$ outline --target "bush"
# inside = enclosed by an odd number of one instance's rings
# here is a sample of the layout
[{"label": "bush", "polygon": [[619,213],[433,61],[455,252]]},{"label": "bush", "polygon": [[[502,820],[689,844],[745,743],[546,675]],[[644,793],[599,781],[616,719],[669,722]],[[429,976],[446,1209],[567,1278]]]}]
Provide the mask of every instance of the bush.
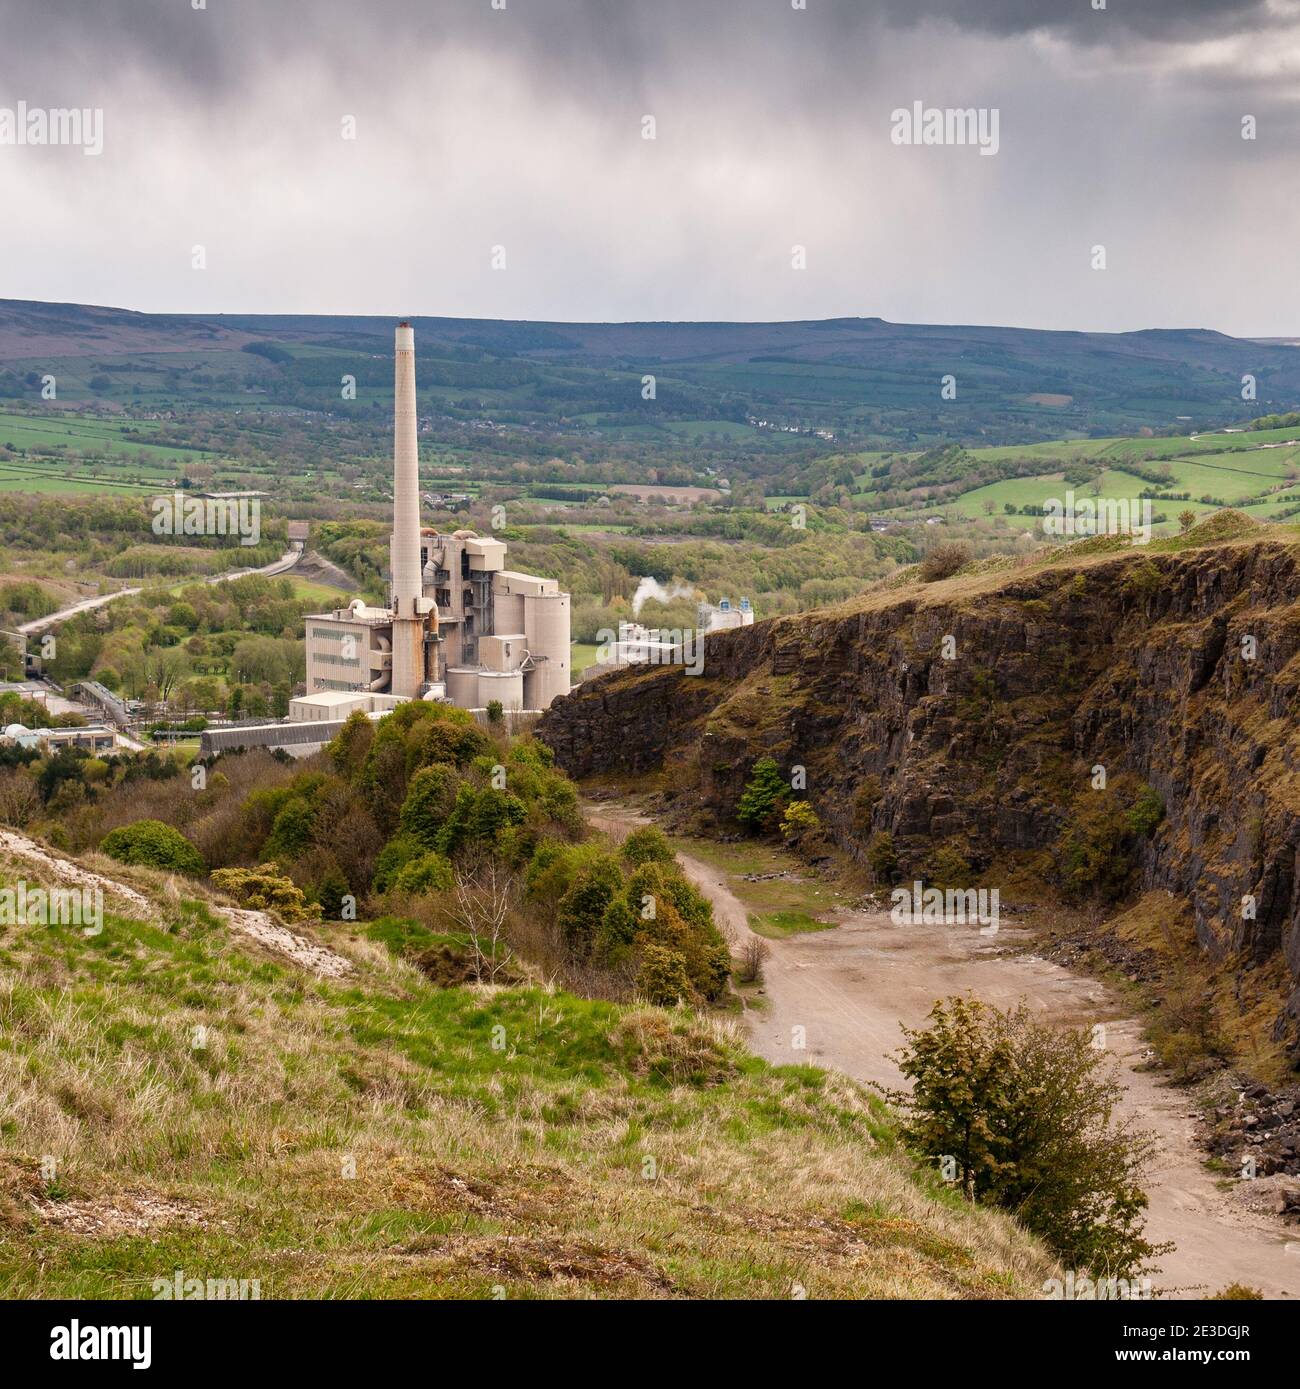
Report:
[{"label": "bush", "polygon": [[1117,901],[1127,893],[1132,882],[1141,841],[1152,836],[1165,814],[1164,800],[1151,786],[1144,787],[1125,805],[1132,793],[1130,780],[1116,781],[1109,790],[1086,792],[1075,802],[1071,821],[1066,824],[1056,844],[1055,855],[1063,891],[1070,897],[1094,896],[1105,902]]},{"label": "bush", "polygon": [[448,860],[435,852],[428,852],[409,861],[397,872],[393,885],[400,891],[420,895],[430,895],[434,893],[450,891],[453,885],[453,870]]},{"label": "bush", "polygon": [[969,884],[971,871],[969,863],[963,854],[956,848],[951,845],[941,845],[930,854],[926,864],[928,881],[939,887],[964,887]]},{"label": "bush", "polygon": [[1141,838],[1150,838],[1164,818],[1166,808],[1163,797],[1153,788],[1148,785],[1143,787],[1133,805],[1128,812],[1127,823],[1130,832]]},{"label": "bush", "polygon": [[734,1077],[739,1070],[738,1061],[743,1055],[725,1031],[717,1026],[689,1016],[673,1016],[659,1011],[646,1009],[624,1012],[608,1039],[620,1054],[622,1068],[633,1074],[671,1085],[686,1084],[701,1086],[721,1084]]},{"label": "bush", "polygon": [[638,990],[648,1002],[660,1006],[671,1007],[690,996],[691,992],[684,959],[679,953],[663,945],[649,943],[643,949],[641,967],[637,977]]},{"label": "bush", "polygon": [[242,905],[251,909],[273,912],[286,922],[294,922],[317,919],[321,911],[320,905],[307,904],[303,893],[290,879],[282,875],[276,864],[263,864],[254,869],[230,868],[214,870],[210,878],[214,886],[233,897]]},{"label": "bush", "polygon": [[566,945],[572,957],[584,961],[590,956],[607,909],[624,882],[617,860],[605,855],[582,871],[562,898],[559,906],[558,923]]},{"label": "bush", "polygon": [[326,919],[337,920],[342,918],[346,900],[350,895],[349,884],[339,869],[335,868],[327,871],[320,881],[316,893],[322,914]]},{"label": "bush", "polygon": [[207,871],[204,860],[195,846],[174,828],[158,820],[142,820],[114,830],[104,837],[99,846],[100,850],[119,862],[200,876]]},{"label": "bush", "polygon": [[422,768],[411,778],[399,817],[399,824],[403,835],[414,837],[429,850],[437,845],[440,832],[456,804],[460,781],[454,767],[439,763]]},{"label": "bush", "polygon": [[378,855],[371,887],[374,892],[383,893],[391,889],[397,876],[405,866],[428,852],[421,840],[412,835],[399,835],[388,841]]},{"label": "bush", "polygon": [[736,818],[744,828],[755,833],[764,828],[783,804],[789,789],[775,761],[769,757],[758,761],[737,805]]},{"label": "bush", "polygon": [[889,886],[899,879],[900,861],[891,833],[881,831],[871,840],[867,853],[868,864],[878,885]]},{"label": "bush", "polygon": [[486,711],[489,722],[495,725],[503,723],[504,711],[502,702],[498,700],[492,700],[487,703]]},{"label": "bush", "polygon": [[804,801],[795,801],[787,807],[781,820],[781,835],[788,844],[796,845],[802,842],[806,836],[820,835],[822,828],[821,821],[809,804]]},{"label": "bush", "polygon": [[898,1060],[902,1073],[913,1082],[913,1091],[890,1095],[906,1114],[902,1136],[912,1147],[933,1161],[955,1160],[957,1181],[969,1198],[1007,1210],[1048,1244],[1066,1266],[1112,1277],[1130,1273],[1161,1251],[1142,1237],[1147,1198],[1139,1182],[1154,1145],[1149,1137],[1112,1120],[1124,1090],[1115,1077],[1114,1063],[1095,1047],[1088,1029],[1059,1029],[1037,1022],[1023,1006],[1008,1014],[968,999],[952,998],[935,1004],[926,1030],[904,1029],[907,1044]]},{"label": "bush", "polygon": [[665,835],[657,827],[650,826],[631,832],[621,846],[622,857],[629,863],[637,867],[652,862],[668,864],[675,862],[675,854]]},{"label": "bush", "polygon": [[921,560],[919,575],[922,582],[931,583],[950,577],[956,573],[970,561],[971,555],[969,547],[960,542],[952,541],[938,545]]}]

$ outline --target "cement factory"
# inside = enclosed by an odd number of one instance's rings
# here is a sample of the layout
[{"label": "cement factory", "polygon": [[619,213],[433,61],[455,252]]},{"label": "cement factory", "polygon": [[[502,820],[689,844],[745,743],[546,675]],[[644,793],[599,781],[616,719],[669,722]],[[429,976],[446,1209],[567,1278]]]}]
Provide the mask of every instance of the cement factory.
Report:
[{"label": "cement factory", "polygon": [[570,595],[560,591],[556,580],[506,569],[506,543],[462,529],[448,535],[420,525],[414,329],[405,321],[396,328],[395,361],[393,529],[390,548],[390,603],[382,609],[361,602],[306,618],[306,694],[290,702],[288,723],[212,731],[203,735],[204,753],[236,746],[283,746],[298,751],[328,741],[354,711],[378,718],[409,699],[434,700],[477,711],[497,703],[510,716],[539,713],[570,688]]}]

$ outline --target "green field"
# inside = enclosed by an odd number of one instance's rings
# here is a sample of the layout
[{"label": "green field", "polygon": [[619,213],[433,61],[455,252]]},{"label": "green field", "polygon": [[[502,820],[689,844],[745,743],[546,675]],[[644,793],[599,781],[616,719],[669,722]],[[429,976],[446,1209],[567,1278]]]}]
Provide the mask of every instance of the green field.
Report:
[{"label": "green field", "polygon": [[104,421],[52,412],[44,415],[0,414],[0,446],[40,453],[63,451],[90,457],[143,459],[156,467],[166,463],[198,461],[212,456],[203,450],[150,442],[150,436],[160,433],[161,425],[155,421]]}]

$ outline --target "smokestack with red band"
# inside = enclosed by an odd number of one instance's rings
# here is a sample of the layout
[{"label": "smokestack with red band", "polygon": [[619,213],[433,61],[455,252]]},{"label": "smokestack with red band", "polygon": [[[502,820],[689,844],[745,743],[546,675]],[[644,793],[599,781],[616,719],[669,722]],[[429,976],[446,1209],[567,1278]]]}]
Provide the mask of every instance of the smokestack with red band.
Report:
[{"label": "smokestack with red band", "polygon": [[394,465],[394,514],[390,561],[392,574],[393,638],[392,692],[398,696],[417,697],[424,681],[422,576],[421,572],[418,455],[414,339],[413,328],[405,321],[396,327],[395,344]]}]

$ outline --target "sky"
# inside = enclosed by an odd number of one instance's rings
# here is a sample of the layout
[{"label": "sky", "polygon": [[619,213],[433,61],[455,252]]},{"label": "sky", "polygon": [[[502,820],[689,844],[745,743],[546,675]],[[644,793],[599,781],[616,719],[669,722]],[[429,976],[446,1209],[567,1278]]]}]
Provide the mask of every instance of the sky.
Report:
[{"label": "sky", "polygon": [[[1300,336],[1300,0],[0,0],[0,295],[175,312],[372,313],[559,320],[763,320],[875,315],[899,322],[983,323],[1096,331],[1199,326],[1245,336]],[[6,143],[5,112],[73,107],[102,112],[102,148]],[[922,109],[982,111],[997,122],[996,153],[971,144],[905,144],[894,113]]]}]

